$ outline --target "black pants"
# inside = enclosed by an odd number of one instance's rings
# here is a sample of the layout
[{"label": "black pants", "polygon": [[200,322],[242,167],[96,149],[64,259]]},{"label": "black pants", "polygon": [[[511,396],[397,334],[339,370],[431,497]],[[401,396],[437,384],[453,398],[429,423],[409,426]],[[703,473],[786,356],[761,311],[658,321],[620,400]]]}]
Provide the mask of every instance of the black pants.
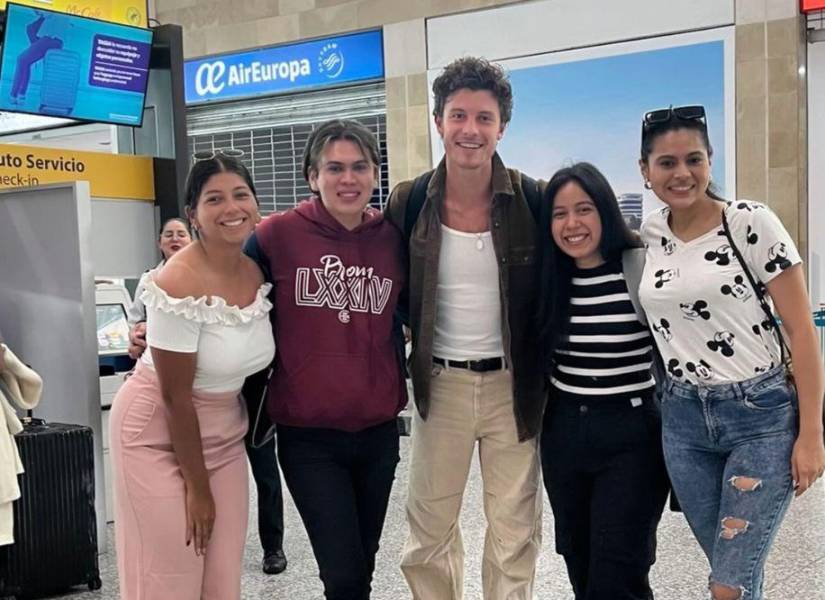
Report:
[{"label": "black pants", "polygon": [[284,529],[283,504],[280,474],[275,452],[276,442],[274,438],[259,448],[251,446],[247,438],[246,445],[246,450],[257,489],[258,499],[258,529],[261,543],[264,553],[281,550],[283,546]]},{"label": "black pants", "polygon": [[595,400],[585,404],[558,399],[549,405],[540,442],[544,481],[554,515],[557,552],[564,557],[576,600],[649,600],[653,598],[648,579],[649,568],[655,562],[656,532],[669,487],[661,447],[659,413],[650,400],[634,408],[630,402],[605,406]]},{"label": "black pants", "polygon": [[337,430],[278,426],[278,453],[285,480],[304,524],[317,561],[327,600],[366,600],[370,597],[372,575],[399,455],[399,440],[397,424],[394,418],[389,422],[354,433]]}]

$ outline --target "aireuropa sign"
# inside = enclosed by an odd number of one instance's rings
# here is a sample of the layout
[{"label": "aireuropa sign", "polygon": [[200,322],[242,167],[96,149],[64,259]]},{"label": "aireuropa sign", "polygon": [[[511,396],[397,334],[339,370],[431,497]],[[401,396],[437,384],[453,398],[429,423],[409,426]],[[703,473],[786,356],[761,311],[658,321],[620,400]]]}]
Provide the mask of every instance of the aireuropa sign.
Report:
[{"label": "aireuropa sign", "polygon": [[383,78],[384,72],[382,31],[370,31],[330,38],[194,60],[185,62],[185,97],[188,104],[297,91],[309,88]]}]

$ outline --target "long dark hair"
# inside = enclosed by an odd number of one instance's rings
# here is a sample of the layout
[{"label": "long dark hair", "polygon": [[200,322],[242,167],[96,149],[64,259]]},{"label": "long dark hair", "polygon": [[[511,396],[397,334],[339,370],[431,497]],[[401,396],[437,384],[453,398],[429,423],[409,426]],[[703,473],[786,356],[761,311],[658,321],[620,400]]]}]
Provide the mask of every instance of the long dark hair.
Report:
[{"label": "long dark hair", "polygon": [[554,351],[568,331],[571,281],[575,264],[572,258],[559,249],[553,240],[551,230],[553,208],[556,196],[565,185],[572,182],[578,184],[593,201],[601,221],[602,233],[598,250],[605,261],[620,259],[623,250],[641,245],[638,235],[628,227],[621,213],[615,194],[606,178],[594,165],[586,162],[579,162],[556,172],[549,182],[545,191],[540,218],[540,243],[542,248],[540,316],[542,346],[544,350],[544,364],[548,365]]}]

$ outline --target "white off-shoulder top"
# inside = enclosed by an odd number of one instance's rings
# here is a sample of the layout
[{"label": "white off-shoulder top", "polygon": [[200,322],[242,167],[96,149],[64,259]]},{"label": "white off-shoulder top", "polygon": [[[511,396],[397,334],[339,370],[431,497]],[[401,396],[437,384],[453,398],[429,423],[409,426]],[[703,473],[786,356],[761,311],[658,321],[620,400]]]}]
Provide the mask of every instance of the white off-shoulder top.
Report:
[{"label": "white off-shoulder top", "polygon": [[240,390],[245,378],[270,364],[274,355],[275,346],[268,314],[273,306],[267,298],[272,286],[268,283],[261,285],[253,302],[244,308],[227,304],[224,298],[213,296],[175,298],[159,287],[151,277],[147,277],[144,289],[140,297],[146,307],[148,351],[141,356],[144,364],[154,370],[151,350],[155,348],[184,353],[198,353],[193,389],[206,392],[229,392]]}]

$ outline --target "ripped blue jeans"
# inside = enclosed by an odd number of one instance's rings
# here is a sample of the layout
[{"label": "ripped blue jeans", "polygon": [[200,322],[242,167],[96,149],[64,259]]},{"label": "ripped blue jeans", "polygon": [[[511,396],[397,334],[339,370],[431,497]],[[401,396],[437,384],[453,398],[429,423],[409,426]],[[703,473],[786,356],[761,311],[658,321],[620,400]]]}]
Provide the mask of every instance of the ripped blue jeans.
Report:
[{"label": "ripped blue jeans", "polygon": [[667,380],[662,401],[663,439],[665,461],[675,491],[691,529],[709,560],[711,568],[710,582],[738,589],[742,600],[762,600],[764,566],[768,552],[792,498],[791,454],[798,430],[798,405],[795,389],[787,382],[783,367],[779,367],[751,379],[740,382],[705,386]]}]

